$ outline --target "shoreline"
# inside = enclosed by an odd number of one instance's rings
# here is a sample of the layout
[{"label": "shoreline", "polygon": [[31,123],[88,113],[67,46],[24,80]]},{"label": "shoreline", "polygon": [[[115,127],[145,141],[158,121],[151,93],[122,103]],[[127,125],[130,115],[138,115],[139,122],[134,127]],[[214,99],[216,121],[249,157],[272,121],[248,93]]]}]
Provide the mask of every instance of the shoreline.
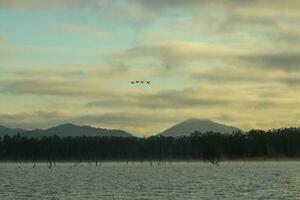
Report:
[{"label": "shoreline", "polygon": [[[188,160],[178,159],[176,160],[142,160],[144,161],[138,160],[108,160],[98,161],[97,164],[99,166],[104,163],[187,163],[191,162],[198,163],[196,162],[203,163],[211,163],[211,162],[200,159],[192,159]],[[224,159],[220,161],[219,162],[219,163],[228,162],[296,162],[300,162],[300,158],[248,158],[246,159]],[[31,164],[38,163],[50,163],[46,160],[41,160],[37,161],[31,160],[2,160],[1,159],[0,164],[10,163],[19,164],[28,164],[33,163]],[[72,164],[77,163],[89,163],[95,165],[96,161],[83,160],[79,162],[78,160],[59,160],[54,162],[51,164],[64,163],[68,163]]]}]

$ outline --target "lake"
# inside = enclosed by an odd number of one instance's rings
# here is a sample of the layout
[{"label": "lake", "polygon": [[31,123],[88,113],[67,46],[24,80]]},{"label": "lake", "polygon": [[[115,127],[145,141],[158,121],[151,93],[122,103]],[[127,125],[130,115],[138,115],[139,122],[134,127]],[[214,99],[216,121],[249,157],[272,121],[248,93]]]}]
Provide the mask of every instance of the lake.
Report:
[{"label": "lake", "polygon": [[70,168],[75,163],[59,163],[54,167],[49,169],[45,163],[38,163],[34,169],[33,164],[27,163],[15,164],[17,163],[0,163],[0,200],[6,200],[29,199],[68,199],[72,200],[83,199],[105,199],[109,200],[118,199],[157,199],[161,200],[166,199],[210,199],[300,199],[300,162],[293,162],[289,161],[279,162],[269,162],[223,162],[218,166],[206,163],[198,162],[188,162],[156,163],[151,166],[149,163],[115,163],[111,162],[102,164],[102,166],[97,166],[87,163],[80,163],[76,167]]}]

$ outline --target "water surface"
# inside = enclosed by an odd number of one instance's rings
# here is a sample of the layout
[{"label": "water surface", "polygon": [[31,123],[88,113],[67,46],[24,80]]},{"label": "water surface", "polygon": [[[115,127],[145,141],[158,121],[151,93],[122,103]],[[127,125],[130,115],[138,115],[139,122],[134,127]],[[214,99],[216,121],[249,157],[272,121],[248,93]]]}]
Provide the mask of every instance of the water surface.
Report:
[{"label": "water surface", "polygon": [[105,199],[109,200],[118,199],[170,199],[174,200],[179,199],[273,199],[300,199],[300,162],[286,162],[224,162],[218,167],[207,163],[197,162],[181,162],[165,163],[149,165],[149,163],[103,163],[102,166],[97,166],[87,163],[81,163],[73,168],[69,167],[74,163],[58,163],[54,168],[49,169],[45,163],[38,163],[34,169],[30,163],[23,164],[7,163],[0,163],[0,200],[6,200],[29,199],[68,199],[72,200],[83,199]]}]

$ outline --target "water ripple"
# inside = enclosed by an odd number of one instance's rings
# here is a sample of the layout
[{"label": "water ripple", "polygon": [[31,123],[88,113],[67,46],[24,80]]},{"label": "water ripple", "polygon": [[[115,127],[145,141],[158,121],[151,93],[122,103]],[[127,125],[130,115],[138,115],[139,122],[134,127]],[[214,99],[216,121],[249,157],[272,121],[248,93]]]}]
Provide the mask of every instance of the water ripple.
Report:
[{"label": "water ripple", "polygon": [[5,163],[0,164],[0,200],[31,199],[68,199],[72,200],[87,199],[121,200],[125,199],[170,199],[174,200],[181,199],[231,199],[300,199],[300,164],[297,162],[227,162],[223,163],[218,167],[208,164],[199,162],[179,163],[163,163],[151,166],[147,163],[104,163],[101,167],[83,163],[74,168],[69,168],[73,163],[58,163],[53,169],[48,169],[46,163],[38,163],[35,169],[32,168],[32,164],[27,163],[23,164]]}]

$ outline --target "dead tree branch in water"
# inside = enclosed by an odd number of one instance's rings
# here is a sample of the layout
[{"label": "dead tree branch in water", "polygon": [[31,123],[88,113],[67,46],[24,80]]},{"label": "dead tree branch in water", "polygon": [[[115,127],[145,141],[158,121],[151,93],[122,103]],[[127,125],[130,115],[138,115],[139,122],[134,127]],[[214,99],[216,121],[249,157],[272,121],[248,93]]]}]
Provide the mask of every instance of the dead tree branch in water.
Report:
[{"label": "dead tree branch in water", "polygon": [[48,158],[48,167],[49,169],[52,168],[52,162],[49,155]]},{"label": "dead tree branch in water", "polygon": [[73,168],[77,166],[82,160],[80,160],[74,164],[71,168]]}]

